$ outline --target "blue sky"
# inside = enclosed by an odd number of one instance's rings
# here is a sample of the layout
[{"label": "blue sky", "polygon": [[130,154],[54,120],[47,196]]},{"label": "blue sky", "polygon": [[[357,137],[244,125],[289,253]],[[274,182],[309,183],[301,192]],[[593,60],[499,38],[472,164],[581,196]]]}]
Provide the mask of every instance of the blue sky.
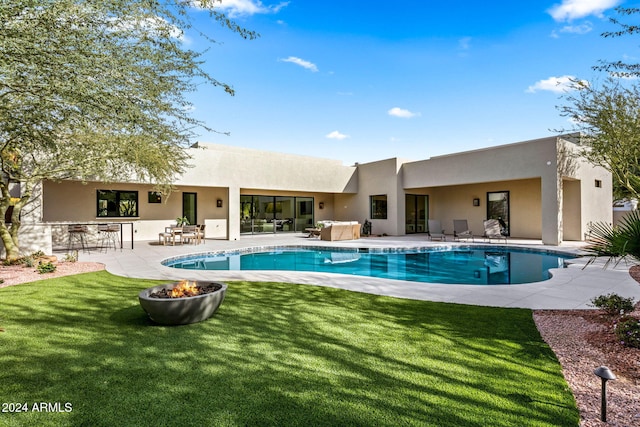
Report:
[{"label": "blue sky", "polygon": [[210,47],[203,57],[206,69],[217,79],[231,85],[237,93],[232,97],[219,88],[203,86],[191,96],[195,116],[219,132],[230,132],[230,136],[202,131],[199,141],[342,160],[345,164],[362,163],[394,157],[418,160],[440,155],[555,135],[554,130],[571,126],[558,113],[563,81],[569,76],[590,80],[601,80],[606,76],[591,69],[600,60],[627,60],[639,62],[638,40],[632,37],[602,38],[601,32],[616,29],[609,21],[616,6],[638,6],[622,0],[479,1],[368,1],[364,2],[292,0],[284,2],[265,0],[223,0],[221,6],[237,23],[260,34],[259,39],[248,41],[206,20],[207,14],[194,11],[196,26],[213,36],[218,43],[208,47],[193,34],[186,33],[185,43],[195,50]]}]

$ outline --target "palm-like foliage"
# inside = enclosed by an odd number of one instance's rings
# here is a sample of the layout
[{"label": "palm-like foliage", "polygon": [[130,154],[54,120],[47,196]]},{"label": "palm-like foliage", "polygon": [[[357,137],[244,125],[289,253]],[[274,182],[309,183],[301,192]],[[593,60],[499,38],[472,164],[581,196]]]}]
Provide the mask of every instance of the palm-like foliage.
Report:
[{"label": "palm-like foliage", "polygon": [[597,223],[592,226],[590,244],[584,249],[594,256],[591,262],[598,256],[610,257],[605,266],[615,259],[616,263],[625,258],[631,258],[636,262],[640,262],[640,210],[635,210],[625,217],[618,226],[614,226],[604,223]]}]

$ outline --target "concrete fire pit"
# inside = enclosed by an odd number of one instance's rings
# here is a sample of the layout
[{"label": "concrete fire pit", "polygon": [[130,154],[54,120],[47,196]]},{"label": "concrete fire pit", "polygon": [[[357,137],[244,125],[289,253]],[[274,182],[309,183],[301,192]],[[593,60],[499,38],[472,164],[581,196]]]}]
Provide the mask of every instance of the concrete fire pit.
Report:
[{"label": "concrete fire pit", "polygon": [[177,282],[157,286],[143,290],[139,294],[139,302],[144,310],[154,322],[165,325],[181,325],[199,322],[207,319],[213,315],[223,301],[228,286],[221,282],[188,282],[191,286],[192,292],[178,296],[170,297],[172,291],[184,285],[185,282]]}]

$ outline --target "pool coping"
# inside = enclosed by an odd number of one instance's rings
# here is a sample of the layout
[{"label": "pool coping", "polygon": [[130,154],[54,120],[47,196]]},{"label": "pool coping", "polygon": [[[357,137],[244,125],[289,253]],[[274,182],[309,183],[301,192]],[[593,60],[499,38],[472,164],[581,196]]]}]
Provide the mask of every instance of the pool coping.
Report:
[{"label": "pool coping", "polygon": [[[162,260],[161,265],[182,270],[211,271],[262,271],[258,269],[216,269],[175,267],[173,264],[200,260],[204,258],[213,258],[279,252],[293,252],[297,251],[363,254],[408,254],[437,253],[458,251],[463,252],[476,251],[513,252],[561,256],[568,257],[562,262],[565,267],[567,261],[573,260],[580,255],[563,250],[554,250],[546,248],[516,247],[512,245],[462,244],[458,245],[438,245],[406,247],[354,247],[299,245],[281,245],[250,247],[239,249],[196,252],[173,256]],[[424,284],[468,285],[481,286],[495,286],[499,284],[483,283],[463,283],[435,282],[394,278],[385,279]],[[366,278],[375,278],[377,277],[362,274],[331,272],[325,271],[329,274],[341,274]],[[302,272],[300,273],[321,272],[316,270],[289,270],[284,267],[276,271]],[[519,283],[510,283],[504,284],[510,286],[541,282],[539,281]]]},{"label": "pool coping", "polygon": [[[467,246],[471,247],[486,246],[486,243],[462,243],[444,242],[437,244],[410,236],[371,238],[340,242],[328,242],[296,236],[260,236],[255,238],[250,237],[237,241],[210,240],[203,246],[163,246],[148,242],[136,242],[136,249],[113,250],[80,254],[80,261],[103,262],[110,273],[126,277],[166,280],[253,281],[272,281],[333,287],[359,292],[402,298],[487,306],[538,309],[592,309],[591,300],[599,295],[614,293],[640,300],[640,286],[628,273],[629,264],[622,262],[604,269],[605,260],[599,260],[587,266],[587,258],[578,258],[567,263],[567,268],[551,270],[552,277],[546,281],[512,285],[459,285],[413,282],[329,273],[255,270],[249,271],[204,271],[175,269],[161,264],[164,259],[201,252],[249,251],[267,247],[290,246],[311,247],[337,247],[347,250],[363,247],[376,251],[392,251],[400,248],[433,247],[439,250],[449,247]],[[575,255],[583,253],[578,246],[563,247],[547,246],[534,242],[515,243],[505,245],[511,248],[547,251]],[[489,245],[494,249],[504,245]]]}]

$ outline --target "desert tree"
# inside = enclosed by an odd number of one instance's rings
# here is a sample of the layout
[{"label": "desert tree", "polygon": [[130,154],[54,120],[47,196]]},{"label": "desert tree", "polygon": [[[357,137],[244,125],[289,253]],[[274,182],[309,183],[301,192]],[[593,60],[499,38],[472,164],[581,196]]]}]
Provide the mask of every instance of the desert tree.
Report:
[{"label": "desert tree", "polygon": [[[19,233],[23,208],[32,202],[41,181],[66,179],[111,181],[128,180],[151,183],[166,192],[188,165],[187,147],[197,131],[208,128],[206,124],[193,118],[187,95],[203,83],[215,85],[233,96],[232,87],[213,78],[203,67],[202,53],[189,49],[181,38],[189,29],[213,43],[207,29],[195,28],[191,12],[208,13],[210,24],[217,23],[249,40],[258,36],[230,21],[213,0],[167,0],[160,2],[145,0],[13,0],[0,2],[0,229],[0,237],[5,247],[7,260],[20,257]],[[5,222],[5,214],[12,205],[11,222]]]},{"label": "desert tree", "polygon": [[574,126],[572,130],[581,132],[580,140],[583,148],[580,152],[592,164],[603,167],[612,174],[614,198],[640,198],[640,87],[632,81],[609,77],[601,84],[576,80],[572,82],[573,89],[564,96],[565,104],[559,107],[562,116],[566,116]]},{"label": "desert tree", "polygon": [[[614,38],[624,36],[632,36],[640,33],[640,8],[634,7],[617,7],[616,10],[618,17],[610,17],[609,20],[618,29],[611,31],[603,32],[602,36],[606,38]],[[614,61],[600,60],[598,65],[592,67],[598,71],[604,71],[613,76],[627,78],[640,77],[640,64],[620,60]],[[628,21],[639,21],[638,23],[628,22],[623,22],[623,20]]]}]

